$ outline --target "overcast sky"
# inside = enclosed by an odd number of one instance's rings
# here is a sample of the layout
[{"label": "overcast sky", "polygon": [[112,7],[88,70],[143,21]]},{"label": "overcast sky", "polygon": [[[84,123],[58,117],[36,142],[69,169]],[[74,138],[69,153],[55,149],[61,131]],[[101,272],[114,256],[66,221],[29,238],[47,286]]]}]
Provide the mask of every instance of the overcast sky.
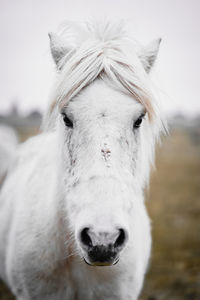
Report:
[{"label": "overcast sky", "polygon": [[164,108],[167,113],[182,112],[191,114],[200,113],[200,101],[199,97],[200,75],[200,0],[194,0],[82,0],[0,0],[0,112],[7,111],[13,102],[17,103],[21,111],[27,112],[31,109],[39,108],[42,112],[46,107],[54,70],[54,66],[50,56],[48,35],[48,31],[55,31],[60,23],[65,19],[76,20],[84,20],[92,17],[122,18],[128,20],[132,32],[135,38],[145,44],[157,37],[162,37],[162,42],[155,72],[155,82],[161,96]]}]

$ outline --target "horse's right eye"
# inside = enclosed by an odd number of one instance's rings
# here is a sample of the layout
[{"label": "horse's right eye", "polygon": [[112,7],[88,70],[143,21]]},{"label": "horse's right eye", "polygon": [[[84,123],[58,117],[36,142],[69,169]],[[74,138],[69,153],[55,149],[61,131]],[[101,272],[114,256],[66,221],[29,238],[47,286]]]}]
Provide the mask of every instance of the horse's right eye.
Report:
[{"label": "horse's right eye", "polygon": [[70,128],[73,128],[73,123],[65,113],[62,113],[63,120],[66,126]]}]

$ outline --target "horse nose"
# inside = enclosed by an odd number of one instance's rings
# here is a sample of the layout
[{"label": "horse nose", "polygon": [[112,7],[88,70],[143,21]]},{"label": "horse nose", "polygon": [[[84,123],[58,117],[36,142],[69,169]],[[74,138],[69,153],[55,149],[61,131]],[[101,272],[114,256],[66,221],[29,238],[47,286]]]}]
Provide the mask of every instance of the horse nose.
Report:
[{"label": "horse nose", "polygon": [[110,232],[102,231],[95,231],[90,228],[86,227],[81,230],[80,235],[80,242],[83,249],[87,254],[89,261],[85,261],[91,264],[100,265],[104,265],[113,264],[117,260],[119,252],[123,249],[127,241],[128,237],[127,231],[122,228],[116,229]]},{"label": "horse nose", "polygon": [[121,228],[116,230],[112,232],[107,232],[103,231],[97,232],[94,231],[89,228],[85,228],[81,231],[80,235],[80,239],[82,244],[84,248],[89,248],[95,246],[101,245],[102,246],[108,246],[112,247],[116,249],[120,248],[120,250],[122,249],[127,239],[127,235],[126,230]]}]

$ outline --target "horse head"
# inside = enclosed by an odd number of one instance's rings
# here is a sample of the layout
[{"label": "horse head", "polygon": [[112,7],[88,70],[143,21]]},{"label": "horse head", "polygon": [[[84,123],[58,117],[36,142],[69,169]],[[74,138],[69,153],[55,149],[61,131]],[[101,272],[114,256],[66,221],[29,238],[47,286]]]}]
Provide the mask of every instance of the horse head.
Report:
[{"label": "horse head", "polygon": [[154,142],[161,128],[161,123],[153,93],[150,87],[149,72],[156,58],[161,39],[152,42],[146,47],[139,47],[137,43],[126,36],[120,27],[107,24],[100,29],[88,26],[72,29],[72,25],[66,27],[65,35],[61,36],[50,34],[51,51],[56,65],[58,74],[56,86],[45,122],[46,129],[53,125],[59,136],[60,163],[62,170],[61,174],[66,216],[78,253],[90,265],[106,266],[116,264],[126,251],[132,247],[137,254],[143,247],[146,218],[143,200],[143,192],[148,179],[150,166],[153,160]]}]

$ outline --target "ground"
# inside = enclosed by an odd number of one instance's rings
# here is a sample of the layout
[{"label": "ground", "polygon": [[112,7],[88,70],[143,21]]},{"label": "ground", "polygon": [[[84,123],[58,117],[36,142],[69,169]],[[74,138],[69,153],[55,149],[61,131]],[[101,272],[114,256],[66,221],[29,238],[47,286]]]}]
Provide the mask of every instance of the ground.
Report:
[{"label": "ground", "polygon": [[157,170],[152,177],[147,205],[148,210],[152,220],[152,229],[153,239],[152,258],[146,280],[141,299],[146,300],[200,300],[200,130],[193,131],[189,130],[183,131],[177,130],[172,132],[172,135],[166,138],[157,156]]},{"label": "ground", "polygon": [[[153,239],[152,258],[150,264],[143,291],[140,298],[142,300],[200,300],[200,129],[195,129],[173,130],[170,135],[164,138],[162,147],[158,147],[157,151],[156,168],[153,172],[149,191],[147,193],[147,208],[152,220],[152,231]],[[3,284],[0,284],[0,300],[9,300],[13,299],[9,292]]]}]

